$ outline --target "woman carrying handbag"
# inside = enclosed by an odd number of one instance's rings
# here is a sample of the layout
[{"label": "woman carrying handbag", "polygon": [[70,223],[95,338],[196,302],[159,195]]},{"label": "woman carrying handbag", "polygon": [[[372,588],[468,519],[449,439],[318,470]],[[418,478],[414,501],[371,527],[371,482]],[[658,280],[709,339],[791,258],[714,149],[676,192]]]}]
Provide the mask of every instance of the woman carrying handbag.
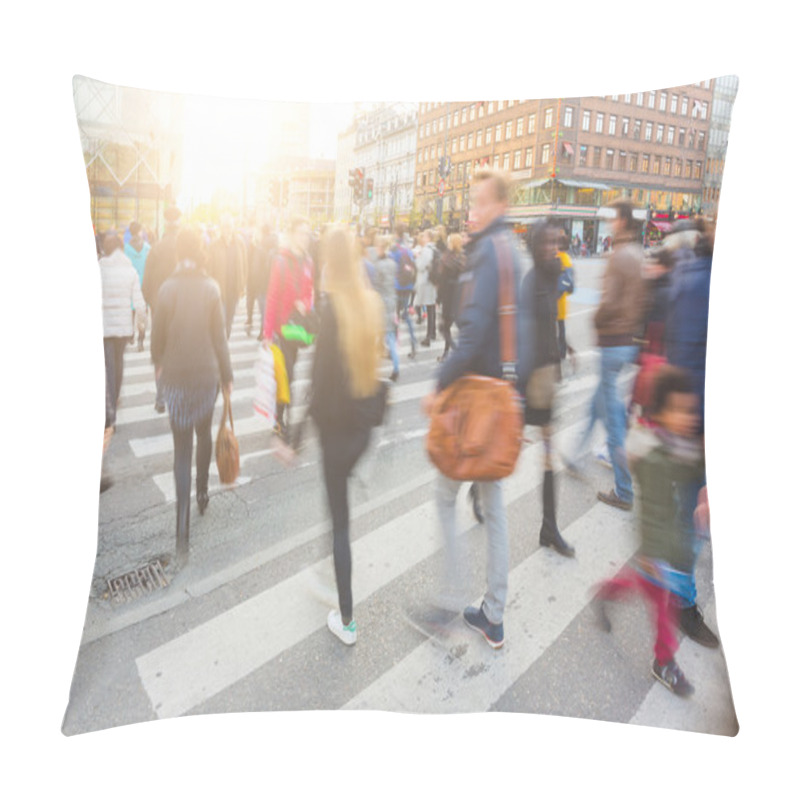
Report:
[{"label": "woman carrying handbag", "polygon": [[352,235],[344,228],[333,228],[327,232],[323,241],[322,298],[319,317],[320,323],[312,369],[311,399],[308,412],[319,430],[325,484],[333,528],[333,552],[339,607],[328,614],[328,628],[346,645],[355,645],[357,634],[353,611],[349,530],[348,477],[368,446],[372,427],[381,423],[386,401],[386,383],[378,380],[378,370],[382,356],[384,329],[384,309],[380,297],[368,284]]},{"label": "woman carrying handbag", "polygon": [[203,514],[209,502],[208,480],[212,448],[211,424],[220,383],[229,397],[233,379],[227,341],[224,314],[219,286],[206,272],[207,256],[198,232],[184,229],[178,234],[176,248],[178,266],[159,291],[152,327],[151,354],[168,408],[174,446],[174,472],[176,492],[176,564],[179,570],[188,560],[192,451],[195,432],[197,437],[196,472],[196,495],[199,511]]}]

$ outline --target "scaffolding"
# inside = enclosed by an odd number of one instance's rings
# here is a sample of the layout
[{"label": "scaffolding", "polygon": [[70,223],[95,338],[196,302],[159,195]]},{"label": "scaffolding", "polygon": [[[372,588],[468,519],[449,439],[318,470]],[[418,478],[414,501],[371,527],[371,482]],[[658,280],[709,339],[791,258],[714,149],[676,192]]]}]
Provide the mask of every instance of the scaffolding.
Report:
[{"label": "scaffolding", "polygon": [[181,172],[181,157],[183,134],[183,99],[181,95],[153,92],[108,84],[81,76],[75,76],[73,83],[73,97],[90,190],[92,223],[97,234],[112,230],[123,231],[131,221],[136,220],[158,238],[163,211],[177,197]]}]

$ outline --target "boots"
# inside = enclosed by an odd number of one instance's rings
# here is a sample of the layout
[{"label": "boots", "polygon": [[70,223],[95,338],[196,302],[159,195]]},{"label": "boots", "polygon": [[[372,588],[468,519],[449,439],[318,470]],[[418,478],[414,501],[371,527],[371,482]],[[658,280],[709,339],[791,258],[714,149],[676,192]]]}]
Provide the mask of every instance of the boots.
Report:
[{"label": "boots", "polygon": [[551,547],[565,557],[574,557],[575,553],[574,548],[564,541],[558,529],[555,516],[555,505],[554,478],[552,470],[547,470],[544,475],[543,492],[543,501],[544,509],[542,526],[540,530],[540,545]]}]

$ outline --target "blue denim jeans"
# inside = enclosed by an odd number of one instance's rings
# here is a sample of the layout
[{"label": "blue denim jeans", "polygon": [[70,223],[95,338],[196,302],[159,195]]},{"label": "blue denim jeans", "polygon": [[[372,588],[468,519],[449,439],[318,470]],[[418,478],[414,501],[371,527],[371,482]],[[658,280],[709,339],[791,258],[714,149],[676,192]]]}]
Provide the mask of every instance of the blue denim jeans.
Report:
[{"label": "blue denim jeans", "polygon": [[392,328],[386,332],[386,341],[390,354],[394,372],[399,372],[399,362],[397,350],[397,336],[396,331]]},{"label": "blue denim jeans", "polygon": [[680,485],[677,490],[680,523],[683,536],[691,542],[694,556],[690,571],[685,578],[678,594],[680,607],[690,607],[696,604],[696,595],[695,566],[705,542],[705,538],[697,533],[694,522],[694,512],[699,491],[706,483],[705,479]]},{"label": "blue denim jeans", "polygon": [[628,468],[625,450],[625,441],[627,426],[627,416],[626,405],[619,396],[617,390],[617,380],[620,373],[625,366],[634,362],[638,354],[638,346],[601,347],[601,371],[600,380],[591,402],[589,421],[576,451],[576,457],[584,450],[594,426],[598,420],[603,422],[606,428],[608,450],[614,470],[616,495],[625,502],[631,502],[633,498],[632,479]]},{"label": "blue denim jeans", "polygon": [[412,322],[409,316],[408,310],[410,306],[412,292],[407,290],[400,290],[397,295],[398,301],[397,309],[399,318],[405,322],[408,328],[412,349],[416,351],[416,339]]}]

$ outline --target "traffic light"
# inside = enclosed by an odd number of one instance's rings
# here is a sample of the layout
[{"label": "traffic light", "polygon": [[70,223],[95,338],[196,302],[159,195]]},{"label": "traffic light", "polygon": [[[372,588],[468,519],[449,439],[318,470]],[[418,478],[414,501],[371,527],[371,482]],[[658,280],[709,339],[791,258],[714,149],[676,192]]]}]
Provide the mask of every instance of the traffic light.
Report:
[{"label": "traffic light", "polygon": [[374,181],[371,177],[366,180],[366,202],[367,204],[371,203],[373,198]]},{"label": "traffic light", "polygon": [[357,203],[363,199],[364,186],[364,172],[363,168],[356,168],[354,178],[354,198]]}]

